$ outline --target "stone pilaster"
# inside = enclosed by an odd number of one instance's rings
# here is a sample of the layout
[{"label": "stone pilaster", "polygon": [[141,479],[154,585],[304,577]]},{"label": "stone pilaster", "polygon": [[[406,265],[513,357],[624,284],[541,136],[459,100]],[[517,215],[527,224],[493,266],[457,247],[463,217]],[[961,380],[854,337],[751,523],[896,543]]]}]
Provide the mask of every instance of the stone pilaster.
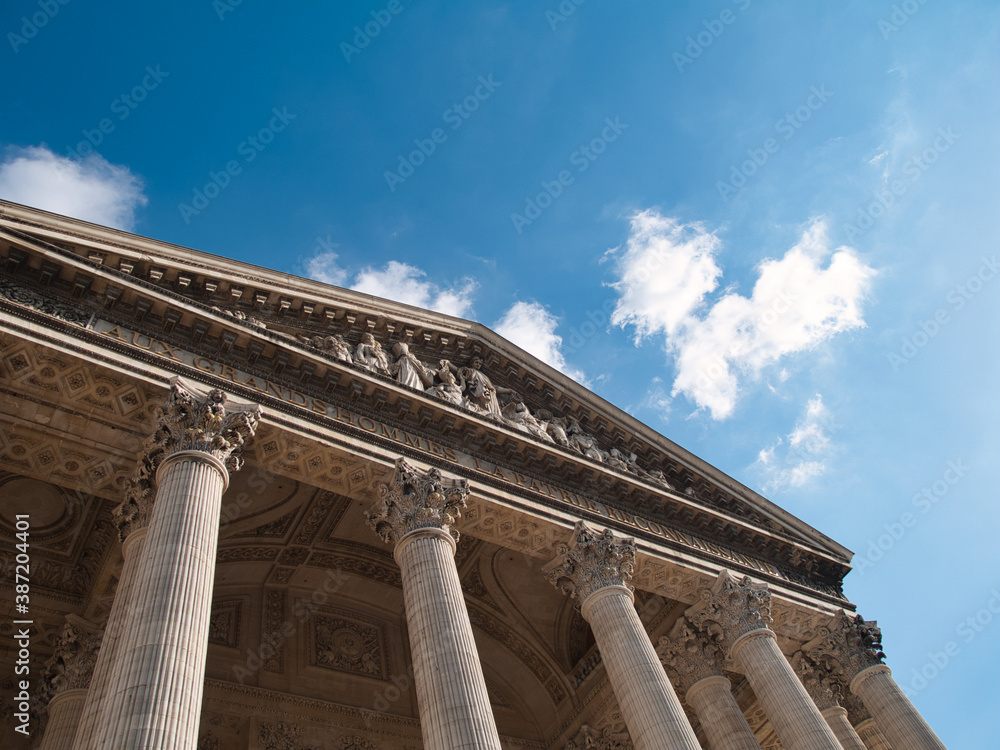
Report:
[{"label": "stone pilaster", "polygon": [[737,666],[742,668],[761,705],[768,716],[785,750],[841,750],[837,739],[777,645],[775,634],[768,626],[770,622],[770,593],[765,584],[753,582],[748,576],[738,580],[727,571],[722,571],[712,587],[701,591],[701,599],[685,613],[691,623],[721,645]]},{"label": "stone pilaster", "polygon": [[692,628],[685,618],[680,617],[674,625],[669,635],[660,639],[657,653],[667,673],[698,717],[707,737],[711,750],[759,750],[760,746],[733,695],[730,680],[721,673],[724,657],[718,644]]},{"label": "stone pilaster", "polygon": [[105,750],[158,749],[192,747],[196,744],[207,651],[208,630],[222,496],[231,472],[242,466],[241,447],[254,434],[261,412],[257,405],[227,403],[227,395],[219,390],[202,393],[175,377],[165,406],[158,412],[156,430],[146,445],[148,465],[155,468],[157,490],[125,617],[127,625],[117,649],[92,746]]},{"label": "stone pilaster", "polygon": [[74,615],[69,615],[54,653],[47,665],[42,677],[44,686],[42,699],[47,702],[47,722],[39,750],[70,750],[79,721],[101,642],[103,633],[98,627]]},{"label": "stone pilaster", "polygon": [[139,455],[136,467],[126,489],[123,500],[112,512],[122,544],[123,562],[111,609],[105,626],[103,642],[96,661],[73,744],[74,750],[90,750],[109,681],[119,649],[132,622],[127,615],[131,608],[131,600],[138,564],[148,527],[148,522],[153,503],[155,466],[149,453],[145,451]]},{"label": "stone pilaster", "polygon": [[874,621],[865,621],[860,615],[852,615],[841,609],[817,637],[802,646],[814,661],[823,664],[845,684],[849,686],[850,691],[861,699],[887,740],[895,747],[917,750],[945,750],[943,744],[892,678],[890,669],[882,663],[886,656],[881,649],[881,633]]},{"label": "stone pilaster", "polygon": [[700,746],[633,605],[633,594],[628,586],[635,564],[635,545],[633,540],[616,538],[609,529],[599,532],[580,521],[575,528],[572,543],[560,556],[546,567],[546,575],[553,584],[579,600],[583,617],[590,623],[614,692],[636,749],[671,748],[697,750]]},{"label": "stone pilaster", "polygon": [[424,747],[428,750],[479,749],[499,750],[500,744],[454,558],[458,533],[453,527],[465,506],[469,490],[466,480],[445,480],[436,469],[423,472],[399,458],[392,482],[375,485],[381,500],[365,513],[367,522],[385,542],[394,545],[394,556],[400,567]]},{"label": "stone pilaster", "polygon": [[849,721],[847,710],[841,706],[842,687],[831,673],[821,665],[814,662],[805,654],[799,650],[792,659],[792,664],[808,693],[842,746],[846,750],[865,750],[864,745]]}]

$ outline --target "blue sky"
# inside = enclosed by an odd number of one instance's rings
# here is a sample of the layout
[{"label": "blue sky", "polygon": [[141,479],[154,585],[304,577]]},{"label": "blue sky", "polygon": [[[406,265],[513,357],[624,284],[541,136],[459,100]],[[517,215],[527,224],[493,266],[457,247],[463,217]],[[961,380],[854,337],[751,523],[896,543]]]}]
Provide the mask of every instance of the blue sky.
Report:
[{"label": "blue sky", "polygon": [[[272,4],[223,0],[157,5],[11,0],[0,14],[5,92],[0,108],[0,196],[228,257],[361,289],[482,321],[857,552],[846,594],[883,629],[889,666],[949,747],[986,747],[994,733],[985,718],[1000,702],[994,667],[1000,660],[998,460],[1000,301],[997,229],[1000,182],[998,5],[988,2],[909,2],[497,3],[384,2]],[[954,655],[938,670],[930,657],[951,644]]]}]

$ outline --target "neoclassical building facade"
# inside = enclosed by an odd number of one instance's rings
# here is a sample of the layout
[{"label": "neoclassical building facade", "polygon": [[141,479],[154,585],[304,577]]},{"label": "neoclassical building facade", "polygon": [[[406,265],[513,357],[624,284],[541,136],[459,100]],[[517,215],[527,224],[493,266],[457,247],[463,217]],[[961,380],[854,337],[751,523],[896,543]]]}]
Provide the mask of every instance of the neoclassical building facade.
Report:
[{"label": "neoclassical building facade", "polygon": [[219,750],[681,749],[898,750],[944,748],[890,675],[876,624],[859,616],[841,591],[851,552],[479,324],[0,201],[0,589],[5,615],[0,625],[0,746],[66,750],[141,748]]}]

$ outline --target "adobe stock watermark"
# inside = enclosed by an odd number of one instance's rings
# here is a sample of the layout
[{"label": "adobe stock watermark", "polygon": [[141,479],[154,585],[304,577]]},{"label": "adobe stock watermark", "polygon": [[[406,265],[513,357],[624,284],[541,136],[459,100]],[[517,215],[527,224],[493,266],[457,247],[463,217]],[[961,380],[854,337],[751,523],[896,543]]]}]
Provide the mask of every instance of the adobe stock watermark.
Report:
[{"label": "adobe stock watermark", "polygon": [[942,154],[949,150],[960,137],[951,127],[939,128],[933,142],[919,153],[912,155],[902,166],[901,175],[888,182],[886,187],[876,191],[871,202],[858,208],[856,222],[843,225],[843,230],[847,241],[851,241],[867,232],[895,203],[897,198],[903,196],[938,160]]},{"label": "adobe stock watermark", "polygon": [[962,620],[955,628],[956,639],[948,640],[939,651],[928,651],[926,662],[921,666],[912,670],[910,678],[905,685],[900,679],[900,687],[910,700],[922,691],[962,653],[963,647],[970,644],[1000,616],[1000,590],[995,587],[989,591],[989,598],[984,605]]},{"label": "adobe stock watermark", "polygon": [[952,320],[952,314],[961,310],[983,289],[988,282],[996,278],[1000,267],[1000,256],[994,254],[990,257],[982,256],[979,268],[962,282],[955,284],[948,292],[945,297],[946,306],[939,307],[932,316],[918,322],[917,329],[901,338],[899,347],[887,353],[888,361],[894,372],[912,361]]},{"label": "adobe stock watermark", "polygon": [[[139,82],[128,91],[122,93],[110,103],[109,107],[112,114],[117,115],[117,122],[125,121],[139,106],[170,74],[162,70],[160,63],[153,66],[146,66],[145,74]],[[105,138],[116,130],[117,124],[111,117],[102,117],[94,128],[84,128],[81,132],[84,139],[66,149],[67,154],[78,159],[91,155],[104,142]]]},{"label": "adobe stock watermark", "polygon": [[[523,233],[524,227],[530,225],[541,216],[542,212],[549,207],[563,194],[564,190],[575,182],[576,175],[567,168],[559,171],[552,180],[543,180],[540,184],[542,190],[533,196],[526,197],[523,213],[514,212],[510,214],[510,219],[518,234]],[[620,121],[620,116],[605,118],[604,126],[599,135],[595,137],[572,152],[568,158],[570,165],[576,167],[576,174],[584,173],[606,150],[609,144],[617,140],[629,126]]]},{"label": "adobe stock watermark", "polygon": [[37,4],[38,10],[29,15],[21,16],[20,34],[13,31],[8,32],[7,38],[15,54],[19,52],[21,47],[27,44],[38,35],[39,31],[46,26],[60,12],[60,7],[68,4],[71,0],[40,0]]},{"label": "adobe stock watermark", "polygon": [[335,570],[327,569],[322,583],[315,588],[308,597],[298,599],[293,606],[292,617],[284,620],[282,624],[268,633],[262,633],[260,646],[254,651],[248,647],[245,651],[247,657],[243,664],[232,665],[231,671],[236,681],[242,685],[245,680],[258,672],[280,653],[285,643],[297,634],[299,627],[303,626],[317,609],[323,605],[347,583],[348,575],[339,568]]},{"label": "adobe stock watermark", "polygon": [[[414,139],[415,149],[404,155],[399,153],[396,170],[386,170],[383,175],[391,192],[395,192],[396,187],[415,174],[416,170],[448,140],[448,134],[443,127],[435,127],[426,139]],[[480,75],[477,79],[477,84],[473,91],[458,103],[454,103],[443,112],[442,119],[452,132],[458,130],[479,108],[482,103],[488,100],[503,83],[494,80],[492,73],[485,77]]]},{"label": "adobe stock watermark", "polygon": [[916,526],[921,518],[930,512],[938,503],[949,495],[952,489],[967,475],[971,468],[963,463],[962,459],[949,460],[941,477],[926,485],[911,498],[911,505],[914,510],[901,513],[897,520],[883,525],[884,533],[868,540],[867,550],[853,563],[858,575],[863,575],[865,571],[875,566],[906,534],[908,530]]},{"label": "adobe stock watermark", "polygon": [[893,33],[899,31],[922,6],[926,4],[927,0],[904,0],[904,2],[892,5],[892,13],[886,18],[880,19],[877,23],[878,28],[884,40],[888,40],[889,36]]},{"label": "adobe stock watermark", "polygon": [[353,27],[354,34],[350,41],[354,43],[341,42],[340,50],[348,63],[370,45],[373,39],[392,23],[393,19],[404,10],[401,0],[389,0],[385,7],[378,10],[373,10],[369,13],[371,20],[366,21],[363,25],[357,25]]},{"label": "adobe stock watermark", "polygon": [[555,6],[547,10],[545,16],[551,30],[556,31],[559,25],[566,22],[586,0],[562,0]]},{"label": "adobe stock watermark", "polygon": [[[728,181],[717,180],[716,187],[721,197],[727,201],[741,189],[753,175],[771,159],[782,148],[778,138],[772,136],[765,139],[758,147],[747,150],[747,159],[737,164],[732,164]],[[803,103],[777,120],[773,129],[783,142],[793,137],[798,131],[834,94],[823,85],[810,87],[810,93]]]},{"label": "adobe stock watermark", "polygon": [[[702,30],[686,37],[686,44],[683,54],[675,51],[672,56],[672,60],[677,68],[678,72],[682,72],[703,54],[706,49],[712,45],[737,18],[737,14],[729,8],[724,8],[717,17],[707,19],[702,22]],[[739,12],[743,12],[751,5],[751,0],[731,0],[732,3],[738,7]]]},{"label": "adobe stock watermark", "polygon": [[191,202],[178,204],[178,209],[185,224],[189,224],[192,218],[197,216],[232,183],[233,178],[242,173],[243,165],[253,162],[273,141],[276,134],[283,131],[297,116],[288,112],[287,107],[272,108],[272,116],[267,124],[241,142],[236,149],[237,154],[243,157],[242,162],[236,158],[228,160],[221,171],[209,170],[208,179],[202,187],[193,190]]}]

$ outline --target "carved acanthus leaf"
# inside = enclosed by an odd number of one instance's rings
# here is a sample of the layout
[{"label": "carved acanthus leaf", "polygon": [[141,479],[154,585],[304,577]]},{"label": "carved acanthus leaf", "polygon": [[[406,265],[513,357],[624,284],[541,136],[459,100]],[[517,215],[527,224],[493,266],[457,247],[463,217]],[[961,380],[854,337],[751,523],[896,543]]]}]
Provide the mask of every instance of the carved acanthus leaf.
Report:
[{"label": "carved acanthus leaf", "polygon": [[394,478],[388,483],[376,482],[375,487],[380,499],[365,515],[368,523],[385,543],[394,544],[409,532],[423,528],[437,528],[445,530],[458,540],[459,534],[453,527],[467,503],[469,488],[467,480],[444,479],[438,469],[431,469],[425,472],[419,470],[401,458],[396,461]]},{"label": "carved acanthus leaf", "polygon": [[883,663],[885,655],[881,648],[881,632],[875,621],[866,621],[859,615],[852,615],[841,609],[832,619],[828,625],[821,627],[817,636],[802,646],[802,650],[814,661],[822,664],[844,685],[848,685],[857,674],[866,669]]},{"label": "carved acanthus leaf", "polygon": [[686,693],[691,686],[700,680],[708,677],[722,674],[722,667],[725,657],[719,645],[695,629],[685,618],[681,616],[674,625],[669,635],[660,638],[656,651],[666,671],[681,694]]},{"label": "carved acanthus leaf", "polygon": [[766,584],[754,582],[748,575],[739,580],[727,570],[723,570],[712,586],[701,590],[700,600],[684,613],[688,620],[694,627],[707,633],[710,638],[724,646],[726,653],[741,636],[758,629],[767,629],[770,622],[770,593]]},{"label": "carved acanthus leaf", "polygon": [[629,538],[616,538],[609,529],[598,531],[581,521],[575,526],[571,545],[565,548],[560,556],[548,565],[545,572],[546,578],[559,589],[583,602],[595,591],[610,586],[627,586],[635,568],[635,541]]}]

